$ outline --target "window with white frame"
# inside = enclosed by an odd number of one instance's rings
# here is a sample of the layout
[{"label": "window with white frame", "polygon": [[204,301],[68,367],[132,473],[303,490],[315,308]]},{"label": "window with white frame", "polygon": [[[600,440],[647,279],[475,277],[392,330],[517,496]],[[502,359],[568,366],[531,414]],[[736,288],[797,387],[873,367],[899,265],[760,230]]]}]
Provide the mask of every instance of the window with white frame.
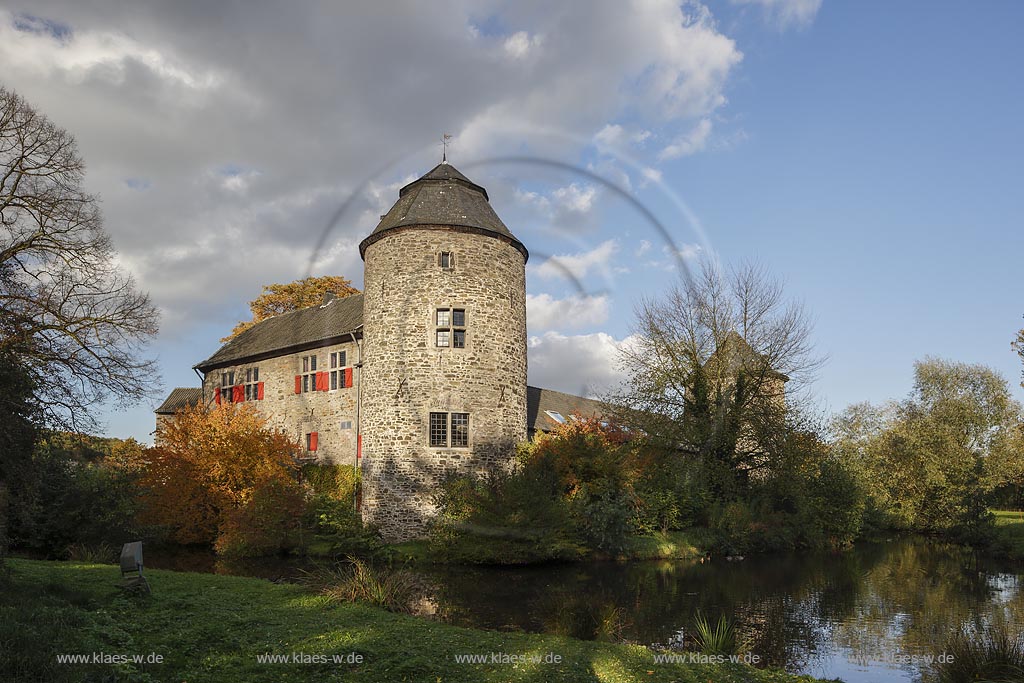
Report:
[{"label": "window with white frame", "polygon": [[466,348],[466,310],[459,308],[438,308],[436,312],[435,322],[436,346],[443,348]]}]

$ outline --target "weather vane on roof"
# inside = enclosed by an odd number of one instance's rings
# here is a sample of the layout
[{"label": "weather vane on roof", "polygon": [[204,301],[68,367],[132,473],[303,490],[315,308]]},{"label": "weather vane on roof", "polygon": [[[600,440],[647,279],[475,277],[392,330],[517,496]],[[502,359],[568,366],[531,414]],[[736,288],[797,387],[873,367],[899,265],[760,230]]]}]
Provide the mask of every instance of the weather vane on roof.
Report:
[{"label": "weather vane on roof", "polygon": [[445,133],[442,137],[443,155],[442,159],[442,163],[447,163],[446,152],[452,138],[452,134]]}]

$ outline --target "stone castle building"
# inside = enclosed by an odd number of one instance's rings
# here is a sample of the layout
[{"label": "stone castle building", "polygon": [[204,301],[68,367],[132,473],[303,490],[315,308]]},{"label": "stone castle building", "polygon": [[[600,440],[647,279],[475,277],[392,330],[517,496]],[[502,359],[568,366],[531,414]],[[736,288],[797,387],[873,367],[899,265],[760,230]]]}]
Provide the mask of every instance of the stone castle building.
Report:
[{"label": "stone castle building", "polygon": [[445,162],[400,190],[398,200],[359,247],[364,264],[364,293],[339,298],[327,297],[322,304],[269,318],[244,331],[194,368],[202,377],[201,388],[176,388],[156,411],[158,425],[186,405],[246,402],[254,404],[272,426],[294,436],[309,458],[361,467],[363,520],[378,525],[388,538],[402,540],[422,534],[433,513],[431,498],[440,480],[450,472],[481,472],[509,466],[512,447],[537,431],[549,431],[572,413],[600,414],[600,403],[576,396],[527,386],[527,349],[525,265],[530,253],[493,211],[486,191]]}]

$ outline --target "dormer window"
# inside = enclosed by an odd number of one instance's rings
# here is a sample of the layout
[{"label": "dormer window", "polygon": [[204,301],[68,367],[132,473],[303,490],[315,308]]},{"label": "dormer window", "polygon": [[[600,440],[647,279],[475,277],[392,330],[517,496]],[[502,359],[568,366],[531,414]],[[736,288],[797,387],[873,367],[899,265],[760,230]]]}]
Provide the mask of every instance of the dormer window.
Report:
[{"label": "dormer window", "polygon": [[454,256],[453,252],[440,252],[438,256],[438,264],[443,269],[449,270],[454,268]]}]

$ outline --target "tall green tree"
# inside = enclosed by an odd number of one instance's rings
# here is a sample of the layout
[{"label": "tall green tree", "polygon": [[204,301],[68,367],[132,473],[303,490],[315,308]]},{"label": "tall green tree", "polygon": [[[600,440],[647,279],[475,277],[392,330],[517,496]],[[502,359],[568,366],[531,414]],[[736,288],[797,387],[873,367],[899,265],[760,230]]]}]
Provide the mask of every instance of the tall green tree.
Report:
[{"label": "tall green tree", "polygon": [[894,526],[922,531],[982,533],[987,516],[986,505],[993,490],[1019,476],[1022,455],[1019,449],[1021,407],[1012,397],[1006,380],[987,366],[927,358],[915,364],[914,388],[905,400],[880,408],[862,404],[849,407],[833,424],[836,450],[857,469],[875,505]]}]

